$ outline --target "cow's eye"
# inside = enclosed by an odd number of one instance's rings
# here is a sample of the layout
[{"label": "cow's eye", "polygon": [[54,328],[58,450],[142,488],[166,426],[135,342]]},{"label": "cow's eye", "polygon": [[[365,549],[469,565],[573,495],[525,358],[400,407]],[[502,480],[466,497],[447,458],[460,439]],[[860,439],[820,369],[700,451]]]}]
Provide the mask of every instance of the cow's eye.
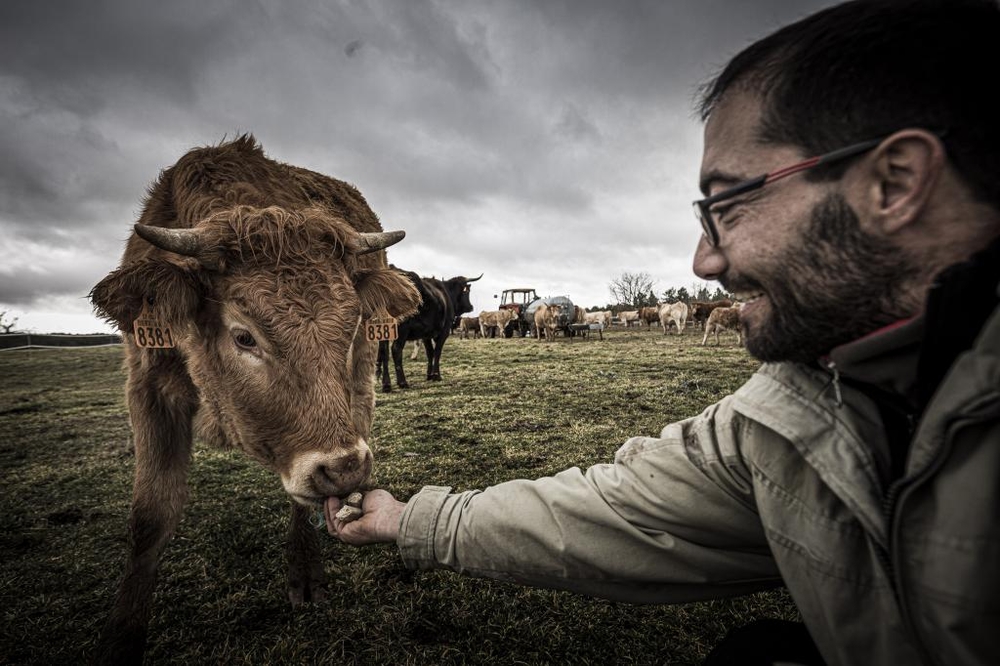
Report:
[{"label": "cow's eye", "polygon": [[232,333],[234,341],[239,348],[250,351],[254,351],[257,347],[257,342],[251,333],[244,329],[234,329]]}]

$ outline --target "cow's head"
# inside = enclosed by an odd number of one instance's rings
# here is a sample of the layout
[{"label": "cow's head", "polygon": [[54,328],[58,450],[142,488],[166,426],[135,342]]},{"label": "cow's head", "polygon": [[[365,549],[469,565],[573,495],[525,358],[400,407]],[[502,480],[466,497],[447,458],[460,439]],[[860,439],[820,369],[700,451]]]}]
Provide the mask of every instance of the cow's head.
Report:
[{"label": "cow's head", "polygon": [[479,280],[483,274],[475,278],[466,278],[463,276],[454,277],[444,281],[446,289],[453,300],[455,307],[456,322],[461,314],[473,311],[473,307],[469,298],[470,290],[469,283]]},{"label": "cow's head", "polygon": [[133,237],[121,268],[107,276],[90,292],[97,311],[128,333],[145,303],[153,318],[170,328],[190,378],[200,396],[198,430],[206,438],[241,449],[280,476],[286,490],[301,503],[316,503],[326,496],[348,494],[367,479],[372,465],[367,442],[373,397],[374,345],[364,338],[364,323],[375,315],[408,316],[419,306],[419,293],[403,275],[388,268],[376,252],[401,239],[403,232],[360,234],[342,220],[321,209],[290,210],[241,206],[210,215],[193,229],[169,229],[136,225],[136,233],[150,245]]}]

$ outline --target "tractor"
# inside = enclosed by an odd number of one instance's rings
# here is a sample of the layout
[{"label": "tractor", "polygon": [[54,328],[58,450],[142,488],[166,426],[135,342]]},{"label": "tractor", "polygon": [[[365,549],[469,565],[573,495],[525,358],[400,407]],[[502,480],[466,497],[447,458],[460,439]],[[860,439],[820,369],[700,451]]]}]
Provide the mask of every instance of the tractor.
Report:
[{"label": "tractor", "polygon": [[559,296],[544,298],[538,298],[534,288],[511,288],[503,291],[498,309],[514,310],[517,314],[517,318],[508,323],[503,332],[504,337],[510,338],[516,333],[522,337],[531,332],[534,336],[534,312],[541,303],[557,303],[563,306],[562,324],[561,328],[567,336],[574,335],[573,322],[575,311],[574,305],[568,296]]}]

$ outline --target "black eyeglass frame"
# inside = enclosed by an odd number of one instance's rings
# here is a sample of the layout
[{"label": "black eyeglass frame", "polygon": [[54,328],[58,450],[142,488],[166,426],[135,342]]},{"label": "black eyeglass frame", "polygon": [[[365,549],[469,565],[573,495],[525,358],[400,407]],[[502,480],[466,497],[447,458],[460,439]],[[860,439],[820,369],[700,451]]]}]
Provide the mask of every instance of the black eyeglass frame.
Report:
[{"label": "black eyeglass frame", "polygon": [[717,247],[719,243],[718,230],[710,207],[720,202],[763,187],[767,184],[786,177],[818,166],[825,165],[858,155],[873,149],[892,134],[861,142],[805,160],[741,182],[714,195],[693,202],[694,211],[702,226],[706,239],[711,247]]}]

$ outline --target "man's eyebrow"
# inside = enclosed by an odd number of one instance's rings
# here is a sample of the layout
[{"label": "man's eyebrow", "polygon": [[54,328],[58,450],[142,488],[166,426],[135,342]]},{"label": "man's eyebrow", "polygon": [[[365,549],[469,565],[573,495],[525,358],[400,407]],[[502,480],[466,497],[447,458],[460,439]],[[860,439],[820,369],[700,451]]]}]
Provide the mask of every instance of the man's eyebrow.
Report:
[{"label": "man's eyebrow", "polygon": [[744,176],[730,173],[719,170],[713,170],[707,172],[701,176],[699,184],[699,189],[705,197],[709,196],[711,185],[716,184],[724,185],[724,189],[742,182],[748,179]]}]

